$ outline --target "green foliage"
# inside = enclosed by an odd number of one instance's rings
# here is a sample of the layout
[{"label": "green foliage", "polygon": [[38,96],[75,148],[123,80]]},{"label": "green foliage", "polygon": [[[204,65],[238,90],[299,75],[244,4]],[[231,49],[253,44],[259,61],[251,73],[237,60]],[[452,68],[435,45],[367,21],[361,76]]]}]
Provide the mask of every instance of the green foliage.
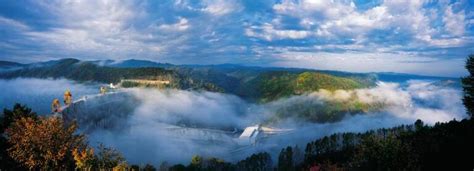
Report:
[{"label": "green foliage", "polygon": [[143,171],[156,171],[156,169],[153,165],[149,164],[147,164],[143,167]]},{"label": "green foliage", "polygon": [[272,162],[271,157],[268,153],[264,152],[260,153],[254,154],[247,158],[238,162],[236,165],[236,170],[243,171],[249,170],[260,171],[268,171],[273,170],[273,166]]},{"label": "green foliage", "polygon": [[129,82],[123,82],[123,87],[145,87],[172,88],[190,90],[201,90],[230,93],[252,101],[267,102],[283,97],[300,94],[321,89],[335,90],[336,89],[350,89],[366,87],[372,84],[373,80],[370,76],[345,73],[331,72],[320,72],[304,70],[294,71],[290,71],[286,69],[269,69],[246,67],[232,67],[228,68],[212,67],[192,67],[182,66],[170,67],[166,69],[154,67],[128,68],[120,68],[99,66],[91,62],[80,61],[76,59],[64,59],[59,61],[55,64],[42,67],[25,68],[9,72],[0,73],[0,78],[34,77],[39,78],[65,78],[81,82],[88,81],[106,83],[118,83],[126,79],[163,80],[168,80],[171,84],[163,85],[144,85],[139,83]]},{"label": "green foliage", "polygon": [[97,162],[99,168],[110,169],[120,165],[120,164],[125,163],[126,163],[125,159],[120,152],[112,148],[106,147],[102,144],[100,144],[98,148]]},{"label": "green foliage", "polygon": [[10,126],[10,124],[14,122],[16,120],[25,117],[29,117],[35,119],[37,119],[37,114],[25,105],[22,105],[18,103],[16,103],[13,108],[12,110],[6,109],[4,109],[3,114],[3,116],[1,116],[2,122],[1,121],[0,133],[3,134],[5,129]]},{"label": "green foliage", "polygon": [[130,167],[130,171],[140,171],[140,167],[137,165],[131,165]]},{"label": "green foliage", "polygon": [[358,82],[355,80],[347,78],[331,76],[330,75],[313,72],[306,72],[299,74],[297,78],[296,79],[296,92],[304,92],[313,91],[321,89],[333,90],[342,89],[350,89],[361,88],[365,87],[361,84],[363,83]]},{"label": "green foliage", "polygon": [[140,85],[139,83],[135,82],[127,81],[123,81],[121,84],[122,87],[126,88],[139,87]]},{"label": "green foliage", "polygon": [[305,151],[305,159],[303,165],[305,168],[318,165],[322,167],[326,163],[332,163],[338,166],[351,170],[400,170],[433,170],[452,167],[468,169],[474,167],[474,164],[463,156],[469,155],[474,149],[471,144],[474,144],[474,121],[470,119],[461,121],[452,121],[448,123],[439,123],[432,127],[425,126],[419,119],[414,125],[408,126],[403,125],[398,127],[387,129],[379,129],[375,131],[369,131],[365,133],[340,133],[327,136],[307,144]]},{"label": "green foliage", "polygon": [[201,157],[197,155],[196,155],[192,157],[191,162],[189,167],[193,169],[194,170],[200,170],[202,167],[203,161],[202,157]]},{"label": "green foliage", "polygon": [[[118,83],[125,79],[138,79],[161,80],[166,80],[170,81],[170,84],[163,88],[193,89],[213,91],[223,91],[221,88],[211,83],[200,80],[196,80],[183,75],[181,75],[174,71],[156,67],[134,68],[119,68],[99,66],[89,62],[82,62],[76,59],[64,59],[52,66],[28,68],[10,72],[0,73],[0,78],[34,77],[39,78],[65,78],[77,81],[84,82],[89,81],[105,83]],[[127,82],[124,87],[147,86],[134,83]]]},{"label": "green foliage", "polygon": [[308,92],[317,91],[321,89],[325,89],[331,91],[341,89],[347,90],[348,89],[352,89],[368,87],[369,85],[364,82],[359,80],[355,78],[349,78],[334,76],[317,72],[306,72],[300,73],[277,71],[279,72],[271,72],[262,74],[255,80],[258,80],[257,86],[257,90],[259,91],[260,100],[263,102],[273,101],[282,97],[289,97],[287,96],[302,94]]},{"label": "green foliage", "polygon": [[467,69],[470,74],[469,76],[462,78],[462,82],[464,94],[463,102],[466,108],[468,113],[471,117],[474,116],[474,54],[472,54],[468,56],[465,67]]},{"label": "green foliage", "polygon": [[284,104],[277,106],[275,113],[267,122],[270,123],[275,123],[290,118],[306,122],[308,121],[317,123],[336,122],[341,120],[348,114],[352,115],[373,112],[381,111],[386,105],[382,103],[365,103],[355,99],[356,98],[350,98],[346,100],[317,99],[315,98],[300,98],[302,99],[293,100]]},{"label": "green foliage", "polygon": [[176,165],[175,165],[169,168],[169,171],[186,171],[187,169],[185,168],[187,167],[182,164],[178,164]]},{"label": "green foliage", "polygon": [[294,170],[293,153],[292,147],[287,146],[289,147],[282,149],[279,155],[278,162],[278,170],[281,171],[289,171]]},{"label": "green foliage", "polygon": [[107,83],[118,83],[121,79],[140,78],[167,78],[173,76],[173,72],[159,68],[116,68],[99,66],[94,64],[90,62],[82,62],[78,60],[74,59],[65,59],[60,61],[56,64],[52,66],[48,67],[42,67],[26,68],[15,72],[5,73],[1,76],[4,78],[27,77],[52,78],[65,78],[78,81],[93,81]]},{"label": "green foliage", "polygon": [[196,155],[192,157],[190,165],[186,168],[186,170],[203,171],[209,171],[213,170],[222,171],[234,170],[234,168],[231,163],[226,162],[223,160],[217,158],[211,157],[213,158],[205,158]]}]

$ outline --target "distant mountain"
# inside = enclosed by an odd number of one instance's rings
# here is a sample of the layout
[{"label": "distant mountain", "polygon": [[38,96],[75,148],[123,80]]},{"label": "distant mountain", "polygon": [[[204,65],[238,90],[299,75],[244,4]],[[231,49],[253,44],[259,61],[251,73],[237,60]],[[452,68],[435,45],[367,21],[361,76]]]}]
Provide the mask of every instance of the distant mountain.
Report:
[{"label": "distant mountain", "polygon": [[6,61],[0,61],[0,68],[5,69],[13,68],[22,67],[26,65],[24,64],[14,62]]},{"label": "distant mountain", "polygon": [[[3,66],[17,66],[16,70],[5,70],[0,74],[0,78],[32,77],[43,78],[65,78],[78,81],[91,81],[107,83],[119,83],[124,80],[135,79],[162,80],[171,82],[166,87],[182,89],[198,89],[212,91],[223,92],[236,95],[249,100],[264,102],[272,101],[282,97],[286,97],[324,89],[332,90],[361,88],[375,86],[376,81],[404,83],[408,80],[423,80],[442,81],[451,80],[452,82],[441,82],[437,84],[455,85],[459,88],[459,79],[443,77],[424,76],[394,73],[355,73],[335,71],[292,68],[244,66],[235,64],[205,65],[175,65],[144,60],[133,59],[121,61],[108,60],[92,61],[82,61],[75,59],[70,58],[29,64],[22,64],[10,62],[2,62]],[[144,81],[132,82],[126,81],[124,85],[128,87],[141,86],[155,87],[159,82],[148,82]]]},{"label": "distant mountain", "polygon": [[90,61],[98,65],[111,67],[126,68],[136,68],[155,67],[159,67],[164,68],[173,66],[172,64],[164,63],[159,63],[151,61],[145,60],[130,59],[128,60],[118,61],[110,60],[94,61]]},{"label": "distant mountain", "polygon": [[440,80],[454,80],[459,78],[443,77],[429,76],[425,76],[409,74],[398,73],[386,72],[381,72],[379,73],[370,73],[372,74],[377,77],[377,78],[379,81],[390,82],[396,82],[400,83],[405,82],[409,80],[431,80],[435,81]]},{"label": "distant mountain", "polygon": [[462,88],[462,84],[460,80],[461,79],[448,79],[444,80],[436,81],[430,84],[430,85],[438,87],[442,87],[457,88]]},{"label": "distant mountain", "polygon": [[[75,59],[63,59],[56,61],[51,61],[43,63],[29,65],[34,67],[25,67],[19,70],[8,72],[0,73],[0,78],[34,77],[39,78],[65,78],[78,81],[90,81],[106,83],[126,83],[122,86],[130,87],[137,86],[154,86],[158,84],[162,81],[169,82],[165,87],[181,89],[193,89],[222,92],[233,94],[249,100],[254,100],[264,102],[275,100],[279,98],[324,89],[332,90],[337,89],[350,89],[368,87],[374,85],[375,80],[370,74],[355,74],[340,72],[319,71],[300,69],[251,67],[235,65],[184,66],[155,63],[150,61],[132,60],[128,60],[120,62],[110,61],[82,61]],[[142,80],[159,80],[157,81],[144,81]]]}]

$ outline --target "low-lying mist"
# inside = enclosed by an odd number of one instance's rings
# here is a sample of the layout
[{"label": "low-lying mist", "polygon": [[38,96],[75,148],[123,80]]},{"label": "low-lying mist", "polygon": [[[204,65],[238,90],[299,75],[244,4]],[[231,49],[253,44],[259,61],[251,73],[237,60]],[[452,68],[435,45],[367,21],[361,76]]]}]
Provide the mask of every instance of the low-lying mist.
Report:
[{"label": "low-lying mist", "polygon": [[39,114],[47,114],[51,113],[51,104],[54,98],[58,98],[62,101],[64,92],[68,89],[70,89],[73,95],[73,98],[81,97],[85,95],[91,94],[95,94],[99,91],[96,85],[91,85],[79,84],[69,80],[65,79],[47,79],[25,78],[19,78],[8,80],[0,79],[0,109],[9,108],[13,108],[14,103],[18,103],[25,104]]},{"label": "low-lying mist", "polygon": [[[136,105],[129,115],[120,115],[122,129],[98,128],[87,132],[91,145],[102,143],[116,148],[123,153],[129,162],[135,164],[153,163],[157,165],[164,161],[172,163],[188,163],[193,155],[213,156],[232,161],[240,160],[255,152],[266,151],[271,153],[274,160],[281,147],[289,145],[299,145],[303,148],[307,142],[332,133],[343,132],[362,132],[372,129],[396,126],[402,124],[413,124],[418,118],[429,124],[448,121],[454,119],[462,119],[467,116],[461,100],[463,92],[458,88],[437,85],[427,81],[410,81],[402,85],[395,83],[379,83],[376,87],[367,89],[327,91],[323,90],[302,95],[289,97],[265,104],[257,104],[249,103],[237,96],[219,93],[192,91],[147,89],[137,88],[121,90],[137,99]],[[66,86],[76,94],[95,93],[97,88],[78,84],[65,80],[57,80],[19,79],[12,81],[2,81],[1,88],[9,89],[6,94],[0,95],[2,99],[2,106],[10,107],[15,102],[22,102],[39,109],[39,105],[46,105],[48,110],[51,97],[43,97],[44,93],[60,98]],[[269,122],[281,108],[301,104],[315,104],[320,106],[335,101],[344,102],[353,100],[366,104],[383,104],[381,109],[365,111],[361,113],[343,115],[338,121],[317,123],[308,121],[296,116],[292,116],[290,112],[276,122]],[[246,127],[261,123],[265,126],[290,130],[283,134],[271,136],[257,145],[243,146],[238,143],[237,139],[240,132]],[[97,118],[98,116],[108,118],[113,122],[118,117],[113,117],[114,113],[96,113],[92,110],[88,115]],[[53,92],[35,88],[42,87],[46,89],[57,88]],[[29,96],[37,100],[28,100]],[[26,94],[23,89],[29,90]]]}]

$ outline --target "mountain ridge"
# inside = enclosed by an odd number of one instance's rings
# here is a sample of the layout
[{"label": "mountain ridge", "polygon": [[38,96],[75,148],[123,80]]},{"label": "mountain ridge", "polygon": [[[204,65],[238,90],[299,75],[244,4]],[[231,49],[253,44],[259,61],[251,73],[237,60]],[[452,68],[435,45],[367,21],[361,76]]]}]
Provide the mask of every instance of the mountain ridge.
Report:
[{"label": "mountain ridge", "polygon": [[[366,74],[355,74],[344,72],[329,72],[300,69],[286,69],[254,67],[249,67],[234,65],[206,66],[187,66],[171,65],[165,64],[164,67],[157,67],[153,64],[150,68],[150,63],[139,60],[128,60],[118,66],[108,61],[102,65],[96,61],[83,61],[72,58],[63,59],[32,64],[17,70],[5,72],[0,72],[0,78],[9,79],[21,77],[46,78],[65,78],[81,82],[86,81],[105,83],[126,83],[127,87],[141,86],[152,87],[157,86],[148,84],[147,81],[135,82],[126,81],[132,79],[159,80],[170,83],[165,85],[159,85],[160,88],[192,89],[228,93],[250,100],[262,101],[266,102],[280,98],[320,89],[333,89],[338,88],[349,89],[369,87],[374,85],[375,79],[372,75]],[[298,81],[303,83],[308,80],[316,84],[298,84]],[[146,66],[141,66],[137,64],[143,64]],[[127,65],[132,67],[124,67]]]}]

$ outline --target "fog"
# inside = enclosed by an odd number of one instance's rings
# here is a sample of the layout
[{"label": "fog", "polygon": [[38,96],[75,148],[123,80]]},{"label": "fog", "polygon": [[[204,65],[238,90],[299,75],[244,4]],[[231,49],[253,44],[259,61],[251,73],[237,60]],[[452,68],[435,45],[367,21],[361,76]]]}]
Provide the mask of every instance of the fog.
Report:
[{"label": "fog", "polygon": [[87,85],[83,84],[78,84],[72,81],[64,79],[46,79],[24,78],[20,78],[8,80],[0,79],[0,107],[2,110],[5,108],[11,109],[15,103],[25,104],[39,114],[47,114],[51,113],[51,103],[55,97],[62,101],[64,92],[68,89],[70,89],[73,95],[73,98],[81,97],[85,95],[92,94],[96,94],[99,90],[97,85],[91,84]]},{"label": "fog", "polygon": [[[351,90],[338,90],[333,92],[322,90],[302,95],[282,99],[266,104],[254,104],[232,95],[208,92],[172,90],[141,89],[137,88],[120,90],[136,99],[136,105],[129,115],[119,115],[122,129],[99,127],[86,133],[91,144],[95,146],[100,143],[116,148],[123,153],[129,162],[135,164],[153,163],[157,165],[164,161],[187,164],[193,155],[198,155],[218,157],[234,162],[242,159],[255,152],[266,151],[272,153],[274,160],[281,147],[297,144],[301,146],[310,141],[326,135],[339,132],[363,132],[371,129],[396,126],[402,124],[413,124],[418,118],[429,124],[448,121],[454,119],[460,120],[467,117],[461,100],[462,94],[460,88],[438,85],[428,81],[410,81],[402,84],[381,82],[374,88]],[[9,81],[1,80],[1,87],[6,91],[0,95],[2,99],[1,106],[10,106],[15,102],[21,102],[40,110],[49,110],[50,100],[54,97],[61,97],[65,88],[70,88],[74,94],[93,94],[97,92],[97,85],[83,85],[64,80],[18,79]],[[323,104],[329,101],[346,101],[356,100],[366,103],[381,103],[386,104],[384,108],[375,112],[351,115],[347,115],[340,121],[332,123],[313,123],[302,121],[297,118],[287,118],[279,122],[272,123],[266,122],[275,112],[280,107],[308,101]],[[237,137],[245,127],[263,123],[265,126],[289,130],[282,134],[271,136],[257,145],[243,145],[238,142]],[[91,111],[89,115],[94,118],[105,117],[97,120],[109,119],[107,123],[114,122],[118,118],[112,113],[103,113],[99,114]],[[40,105],[46,105],[46,109],[42,109]],[[94,103],[94,99],[87,102]]]}]

